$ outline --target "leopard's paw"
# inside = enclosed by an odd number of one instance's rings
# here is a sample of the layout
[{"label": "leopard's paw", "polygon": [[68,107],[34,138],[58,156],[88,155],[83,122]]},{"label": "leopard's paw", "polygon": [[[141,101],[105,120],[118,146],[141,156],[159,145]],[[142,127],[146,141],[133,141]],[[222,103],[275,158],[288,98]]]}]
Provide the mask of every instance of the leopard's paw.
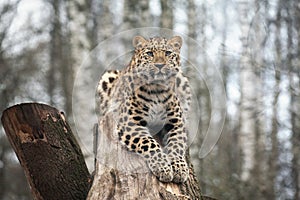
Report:
[{"label": "leopard's paw", "polygon": [[173,173],[173,179],[172,181],[176,183],[181,183],[185,182],[188,178],[189,174],[189,169],[187,164],[185,160],[172,160],[171,164]]},{"label": "leopard's paw", "polygon": [[[162,156],[155,156],[148,160],[147,162],[150,169],[153,174],[162,182],[171,182],[173,179],[173,172],[171,164],[166,155]],[[161,157],[159,158],[156,157]]]}]

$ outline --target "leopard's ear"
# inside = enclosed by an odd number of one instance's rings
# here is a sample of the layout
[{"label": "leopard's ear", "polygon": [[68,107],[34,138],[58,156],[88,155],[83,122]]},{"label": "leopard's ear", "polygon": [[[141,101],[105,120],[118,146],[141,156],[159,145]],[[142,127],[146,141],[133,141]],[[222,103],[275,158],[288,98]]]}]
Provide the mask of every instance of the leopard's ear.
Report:
[{"label": "leopard's ear", "polygon": [[147,41],[146,39],[141,36],[135,36],[132,42],[134,47],[137,49],[142,48],[145,44]]},{"label": "leopard's ear", "polygon": [[168,40],[168,44],[170,44],[174,49],[179,50],[180,50],[180,49],[182,45],[182,38],[179,36],[176,36],[172,37],[172,38]]}]

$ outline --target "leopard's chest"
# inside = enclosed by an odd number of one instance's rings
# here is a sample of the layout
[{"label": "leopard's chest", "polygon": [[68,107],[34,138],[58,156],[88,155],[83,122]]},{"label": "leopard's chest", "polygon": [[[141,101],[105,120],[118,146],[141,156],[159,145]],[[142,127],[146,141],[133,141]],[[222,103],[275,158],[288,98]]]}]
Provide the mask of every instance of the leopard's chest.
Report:
[{"label": "leopard's chest", "polygon": [[171,91],[168,91],[162,92],[161,91],[157,93],[153,92],[152,93],[148,92],[142,92],[138,93],[137,97],[140,103],[142,108],[146,107],[145,117],[144,117],[147,122],[148,126],[149,129],[152,134],[154,134],[161,130],[163,127],[167,118],[169,103],[172,99],[173,95]]},{"label": "leopard's chest", "polygon": [[153,122],[154,124],[155,122],[159,123],[166,118],[167,112],[167,106],[166,104],[158,103],[159,104],[152,103],[154,104],[150,104],[149,107],[148,115],[149,121]]}]

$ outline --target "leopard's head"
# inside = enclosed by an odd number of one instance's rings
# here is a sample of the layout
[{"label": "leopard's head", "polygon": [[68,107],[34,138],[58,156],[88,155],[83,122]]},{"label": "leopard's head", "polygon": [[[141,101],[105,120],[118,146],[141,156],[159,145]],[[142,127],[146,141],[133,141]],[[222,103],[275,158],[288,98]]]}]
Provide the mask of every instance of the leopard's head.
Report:
[{"label": "leopard's head", "polygon": [[136,36],[133,40],[133,45],[135,48],[135,52],[132,58],[130,66],[131,66],[131,71],[135,77],[139,77],[143,80],[145,80],[149,83],[170,84],[168,83],[174,82],[177,73],[181,71],[180,66],[180,49],[182,45],[182,40],[180,36],[175,36],[170,39],[166,39],[161,37],[150,38],[148,41],[141,36]]}]

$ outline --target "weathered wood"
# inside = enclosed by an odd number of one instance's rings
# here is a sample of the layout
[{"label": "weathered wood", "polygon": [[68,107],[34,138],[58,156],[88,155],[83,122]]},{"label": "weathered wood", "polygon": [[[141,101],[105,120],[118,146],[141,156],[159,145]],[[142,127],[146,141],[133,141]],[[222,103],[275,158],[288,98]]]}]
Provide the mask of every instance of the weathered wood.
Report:
[{"label": "weathered wood", "polygon": [[116,124],[111,114],[107,114],[103,119],[99,121],[99,133],[97,142],[98,146],[96,158],[96,167],[94,179],[92,186],[87,199],[90,200],[107,200],[105,199],[127,200],[140,199],[159,200],[194,199],[192,200],[202,199],[199,185],[195,177],[194,171],[189,159],[188,162],[190,165],[190,174],[187,182],[183,184],[165,183],[160,182],[149,170],[143,158],[135,154],[128,151],[119,143],[116,131]]},{"label": "weathered wood", "polygon": [[42,199],[52,200],[62,199],[85,199],[89,190],[91,179],[79,146],[72,132],[63,115],[56,109],[47,105],[34,103],[22,104],[11,107],[4,111],[1,119],[8,138],[24,170],[28,181],[31,187],[32,194],[34,199]]}]

